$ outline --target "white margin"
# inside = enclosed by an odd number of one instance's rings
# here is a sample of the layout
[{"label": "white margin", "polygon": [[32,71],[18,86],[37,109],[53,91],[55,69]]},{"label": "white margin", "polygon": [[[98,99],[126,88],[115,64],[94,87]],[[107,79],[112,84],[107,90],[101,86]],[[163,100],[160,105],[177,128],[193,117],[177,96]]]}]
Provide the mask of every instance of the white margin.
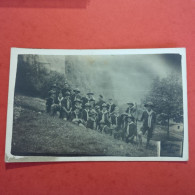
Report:
[{"label": "white margin", "polygon": [[[5,153],[5,162],[40,162],[63,161],[67,161],[71,162],[74,161],[188,161],[188,124],[187,101],[187,84],[186,61],[186,48],[173,48],[141,49],[90,49],[86,50],[62,49],[33,49],[15,48],[11,48],[10,66],[9,83],[8,105],[7,116],[6,142]],[[17,62],[19,54],[27,54],[50,55],[121,55],[144,54],[167,54],[169,53],[174,54],[178,54],[182,55],[182,73],[183,95],[184,122],[184,132],[183,153],[183,157],[125,157],[117,156],[113,157],[107,156],[98,157],[94,156],[84,157],[69,157],[31,156],[15,156],[11,154],[12,129],[13,125],[13,110],[14,98],[15,84],[17,68]]]}]

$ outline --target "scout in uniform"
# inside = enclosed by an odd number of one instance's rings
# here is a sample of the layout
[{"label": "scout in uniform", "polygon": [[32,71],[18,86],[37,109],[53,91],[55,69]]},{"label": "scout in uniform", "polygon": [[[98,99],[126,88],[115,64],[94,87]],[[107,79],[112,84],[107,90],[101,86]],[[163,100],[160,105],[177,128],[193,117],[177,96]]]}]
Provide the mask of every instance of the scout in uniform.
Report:
[{"label": "scout in uniform", "polygon": [[89,100],[90,108],[91,109],[95,109],[95,99],[93,97]]},{"label": "scout in uniform", "polygon": [[123,132],[121,128],[120,130],[121,120],[121,116],[119,115],[119,111],[118,107],[115,107],[115,109],[112,115],[111,116],[111,128],[113,128],[113,132],[114,138],[118,139],[123,138]]},{"label": "scout in uniform", "polygon": [[137,128],[135,123],[133,122],[134,120],[133,116],[129,115],[127,117],[127,123],[125,129],[125,133],[126,143],[132,142],[130,143],[132,143],[136,140],[137,134]]},{"label": "scout in uniform", "polygon": [[88,91],[87,96],[82,98],[83,102],[83,106],[84,108],[86,103],[90,103],[90,99],[92,99],[94,94],[95,93],[89,92]]},{"label": "scout in uniform", "polygon": [[[126,112],[128,115],[130,115],[134,117],[134,120],[136,119],[137,120],[137,117],[136,117],[136,109],[134,105],[132,102],[130,102],[126,104],[128,105],[128,108],[126,109]],[[135,122],[135,121],[134,121]]]},{"label": "scout in uniform", "polygon": [[103,96],[101,95],[99,95],[99,99],[97,103],[95,104],[100,107],[101,110],[102,108],[102,104],[106,102],[103,100]]},{"label": "scout in uniform", "polygon": [[74,111],[72,111],[71,116],[71,121],[75,124],[80,125],[78,126],[83,126],[84,127],[82,118],[81,107],[76,106]]},{"label": "scout in uniform", "polygon": [[107,109],[110,116],[114,111],[116,106],[115,104],[114,104],[112,99],[111,98],[108,100]]},{"label": "scout in uniform", "polygon": [[48,94],[49,94],[49,96],[46,100],[46,111],[47,113],[51,113],[51,107],[54,103],[55,95],[55,91],[50,90]]},{"label": "scout in uniform", "polygon": [[87,127],[87,125],[89,118],[90,105],[91,104],[87,103],[85,104],[85,108],[82,112],[82,118],[86,127]]},{"label": "scout in uniform", "polygon": [[100,128],[99,129],[101,133],[103,133],[108,134],[112,136],[112,129],[108,127],[105,123],[106,122],[100,121]]},{"label": "scout in uniform", "polygon": [[62,94],[64,98],[66,96],[66,92],[70,92],[70,90],[69,86],[67,82],[66,83],[65,81],[64,86],[62,89]]},{"label": "scout in uniform", "polygon": [[125,129],[127,121],[126,118],[128,114],[125,112],[121,114],[120,119],[120,129],[122,132],[122,140],[125,140]]},{"label": "scout in uniform", "polygon": [[97,127],[96,127],[98,131],[99,127],[99,120],[100,122],[99,117],[101,111],[100,108],[100,106],[96,105],[95,108],[95,110],[97,114],[96,119],[97,117]]},{"label": "scout in uniform", "polygon": [[71,96],[71,100],[73,105],[72,105],[74,109],[75,105],[75,100],[81,99],[80,92],[81,91],[77,88],[72,91],[74,92]]},{"label": "scout in uniform", "polygon": [[97,114],[95,110],[93,108],[91,111],[90,109],[89,116],[88,123],[87,127],[91,129],[96,130],[97,126]]},{"label": "scout in uniform", "polygon": [[57,113],[58,111],[60,114],[60,118],[61,116],[61,110],[62,106],[61,108],[61,103],[63,99],[62,93],[60,91],[59,94],[55,99],[54,102],[51,106],[51,112],[52,116],[55,116]]},{"label": "scout in uniform", "polygon": [[120,120],[119,110],[118,107],[115,107],[114,111],[111,115],[110,117],[111,119],[111,126],[115,125],[117,128],[120,126],[120,122],[121,118]]},{"label": "scout in uniform", "polygon": [[110,124],[110,120],[109,115],[107,110],[107,106],[104,102],[104,104],[102,104],[102,110],[99,114],[98,118],[99,122],[101,121],[104,122],[108,127]]},{"label": "scout in uniform", "polygon": [[64,120],[68,120],[70,119],[70,115],[72,110],[72,103],[70,97],[70,92],[67,91],[65,95],[65,97],[62,101],[61,103],[62,105],[62,110],[61,108],[62,112],[61,110],[62,114],[61,115]]},{"label": "scout in uniform", "polygon": [[72,106],[72,110],[73,110],[77,107],[81,107],[82,109],[82,101],[79,99],[75,99],[73,105]]},{"label": "scout in uniform", "polygon": [[147,141],[146,148],[148,148],[150,139],[152,138],[154,129],[155,128],[156,118],[156,113],[152,110],[153,108],[154,107],[152,102],[149,102],[144,105],[146,109],[147,110],[143,112],[141,119],[142,122],[143,120],[143,124],[142,128],[143,136],[147,131]]}]

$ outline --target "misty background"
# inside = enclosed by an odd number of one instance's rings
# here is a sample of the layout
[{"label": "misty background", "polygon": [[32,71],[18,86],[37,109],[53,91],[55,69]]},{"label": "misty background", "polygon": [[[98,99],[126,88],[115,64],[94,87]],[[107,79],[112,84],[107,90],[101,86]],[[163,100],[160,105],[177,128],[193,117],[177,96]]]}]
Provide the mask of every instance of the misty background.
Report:
[{"label": "misty background", "polygon": [[47,69],[57,72],[64,75],[66,79],[73,89],[77,87],[81,90],[82,95],[84,95],[89,91],[95,92],[95,98],[97,99],[99,94],[102,94],[105,98],[105,100],[111,98],[120,105],[124,104],[128,102],[135,102],[139,103],[143,98],[149,91],[153,80],[157,77],[161,78],[165,78],[169,74],[177,74],[182,80],[181,65],[181,55],[177,54],[146,54],[140,55],[92,55],[88,56],[84,55],[76,56],[52,56],[40,55],[36,56],[38,62]]}]

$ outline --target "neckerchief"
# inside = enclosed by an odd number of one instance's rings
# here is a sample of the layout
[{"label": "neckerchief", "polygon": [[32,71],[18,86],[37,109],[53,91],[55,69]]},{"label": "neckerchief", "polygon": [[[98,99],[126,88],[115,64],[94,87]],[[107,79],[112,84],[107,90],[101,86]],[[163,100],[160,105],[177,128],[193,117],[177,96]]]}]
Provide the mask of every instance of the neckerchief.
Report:
[{"label": "neckerchief", "polygon": [[151,109],[150,113],[147,109],[148,117],[148,127],[151,128],[152,115],[153,111]]}]

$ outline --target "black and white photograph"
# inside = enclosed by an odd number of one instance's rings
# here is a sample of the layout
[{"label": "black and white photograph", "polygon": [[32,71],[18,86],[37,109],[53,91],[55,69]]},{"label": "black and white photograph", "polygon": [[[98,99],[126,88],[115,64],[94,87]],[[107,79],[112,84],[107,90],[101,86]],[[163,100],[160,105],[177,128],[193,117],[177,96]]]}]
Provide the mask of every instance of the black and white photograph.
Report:
[{"label": "black and white photograph", "polygon": [[185,48],[155,49],[126,49],[92,50],[66,50],[44,49],[29,49],[11,48],[11,55],[7,122],[5,162],[12,162],[70,161],[188,161],[188,156],[187,98],[186,67]]}]

